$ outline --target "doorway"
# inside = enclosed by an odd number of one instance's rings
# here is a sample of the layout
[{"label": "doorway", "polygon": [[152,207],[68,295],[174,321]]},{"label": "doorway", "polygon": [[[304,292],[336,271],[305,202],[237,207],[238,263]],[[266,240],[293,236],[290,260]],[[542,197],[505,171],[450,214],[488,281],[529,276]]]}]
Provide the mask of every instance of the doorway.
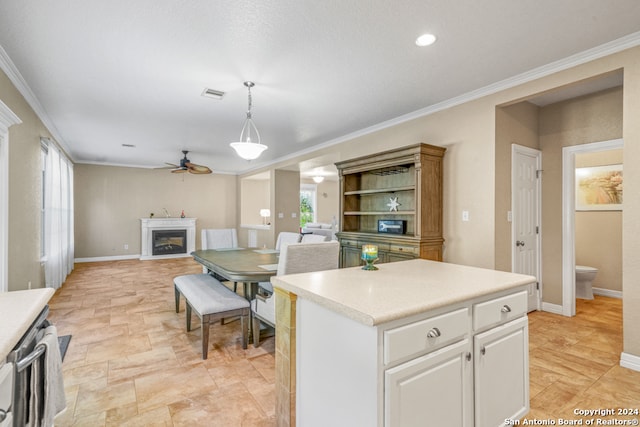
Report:
[{"label": "doorway", "polygon": [[512,170],[511,174],[512,202],[511,212],[513,213],[512,222],[512,272],[536,276],[536,282],[530,285],[528,291],[528,311],[540,310],[541,280],[541,230],[540,226],[541,210],[541,189],[542,153],[538,150],[512,143]]},{"label": "doorway", "polygon": [[562,232],[562,314],[566,316],[575,316],[576,311],[575,290],[575,182],[576,154],[581,153],[604,151],[623,148],[623,139],[614,140],[564,147],[562,151],[562,166],[563,182],[562,197],[563,201],[562,212],[563,223]]}]

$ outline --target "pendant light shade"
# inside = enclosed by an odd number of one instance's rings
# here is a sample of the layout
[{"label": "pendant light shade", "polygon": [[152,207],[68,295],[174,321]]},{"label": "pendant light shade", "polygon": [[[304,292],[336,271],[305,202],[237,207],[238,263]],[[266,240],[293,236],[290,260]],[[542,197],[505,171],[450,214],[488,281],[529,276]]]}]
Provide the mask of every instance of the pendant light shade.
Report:
[{"label": "pendant light shade", "polygon": [[253,123],[251,111],[252,106],[251,89],[255,84],[249,80],[243,83],[248,89],[248,109],[246,115],[247,116],[241,131],[240,141],[230,143],[230,145],[242,159],[251,160],[258,158],[262,152],[268,148],[268,147],[260,142],[260,135],[254,123]]}]

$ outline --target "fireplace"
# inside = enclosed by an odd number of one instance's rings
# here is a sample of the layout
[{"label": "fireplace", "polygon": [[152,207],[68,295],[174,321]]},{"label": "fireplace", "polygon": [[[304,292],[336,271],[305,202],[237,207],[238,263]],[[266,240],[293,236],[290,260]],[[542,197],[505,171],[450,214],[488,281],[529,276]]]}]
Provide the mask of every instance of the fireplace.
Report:
[{"label": "fireplace", "polygon": [[160,255],[183,254],[187,252],[186,242],[187,238],[186,228],[181,230],[152,230],[152,255],[155,256]]},{"label": "fireplace", "polygon": [[190,257],[191,252],[195,251],[196,235],[196,218],[141,218],[141,254],[140,259],[145,260],[182,257]]}]

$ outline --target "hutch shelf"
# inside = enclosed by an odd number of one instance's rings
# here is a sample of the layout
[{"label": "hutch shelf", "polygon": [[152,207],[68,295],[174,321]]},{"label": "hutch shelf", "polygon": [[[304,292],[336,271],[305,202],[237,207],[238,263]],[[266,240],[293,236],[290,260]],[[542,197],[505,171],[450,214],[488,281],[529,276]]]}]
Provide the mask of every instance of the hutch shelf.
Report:
[{"label": "hutch shelf", "polygon": [[337,236],[341,245],[340,267],[356,266],[361,264],[360,256],[362,244],[373,244],[378,246],[379,263],[419,258],[441,261],[444,240],[442,236],[442,164],[445,148],[422,143],[336,163],[340,181],[340,201],[341,229]]}]

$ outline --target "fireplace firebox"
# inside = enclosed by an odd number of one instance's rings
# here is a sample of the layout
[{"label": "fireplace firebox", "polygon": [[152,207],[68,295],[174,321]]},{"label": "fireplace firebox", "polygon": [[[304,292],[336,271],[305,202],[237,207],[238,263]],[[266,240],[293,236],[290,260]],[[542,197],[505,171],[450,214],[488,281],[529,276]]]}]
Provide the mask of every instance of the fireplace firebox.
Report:
[{"label": "fireplace firebox", "polygon": [[[195,251],[196,235],[196,218],[140,218],[141,230],[141,251],[140,260],[148,260],[170,258],[190,257],[192,252]],[[174,232],[181,232],[179,241],[174,234]],[[156,233],[160,233],[157,237],[156,238]]]},{"label": "fireplace firebox", "polygon": [[180,230],[152,230],[152,256],[160,255],[181,254],[187,253],[187,230],[184,229]]}]

